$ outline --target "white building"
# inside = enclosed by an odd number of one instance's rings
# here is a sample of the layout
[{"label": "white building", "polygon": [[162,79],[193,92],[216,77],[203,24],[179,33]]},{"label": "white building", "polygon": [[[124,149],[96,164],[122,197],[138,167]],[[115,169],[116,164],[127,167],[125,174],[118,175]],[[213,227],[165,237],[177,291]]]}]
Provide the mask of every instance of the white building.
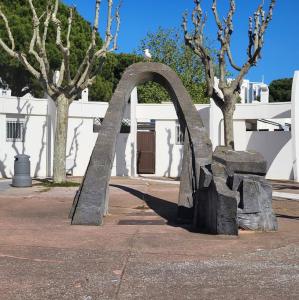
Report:
[{"label": "white building", "polygon": [[253,103],[257,101],[263,103],[269,103],[269,88],[267,84],[259,82],[251,82],[248,80],[243,80],[243,82],[241,86],[241,94],[240,92],[241,99],[241,103]]},{"label": "white building", "polygon": [[8,87],[6,88],[0,88],[0,97],[2,97],[11,96],[12,92]]},{"label": "white building", "polygon": [[[125,176],[136,176],[143,173],[151,174],[155,176],[178,177],[180,174],[183,149],[183,141],[174,107],[172,103],[156,104],[138,104],[137,93],[135,88],[131,96],[131,100],[126,109],[122,130],[117,141],[117,150],[113,167],[112,175]],[[299,71],[294,80],[293,103],[269,103],[255,102],[249,105],[241,103],[237,105],[234,117],[235,150],[256,150],[262,153],[268,162],[268,170],[267,177],[273,179],[297,179],[297,163],[296,159],[299,149],[298,126],[295,122],[298,113],[299,93]],[[13,177],[14,155],[21,153],[31,155],[31,174],[35,177],[42,177],[51,176],[52,172],[53,148],[55,125],[55,105],[51,99],[40,99],[20,98],[0,95],[0,177]],[[67,172],[75,176],[83,176],[85,172],[97,135],[97,131],[108,107],[108,103],[88,102],[88,91],[85,91],[81,100],[73,102],[69,111],[69,119],[67,155]],[[223,120],[222,113],[212,100],[210,105],[195,105],[210,136],[214,148],[218,145],[223,144]],[[263,120],[270,120],[275,123],[287,119],[292,123],[292,131],[275,130],[272,123],[266,132],[259,123],[267,125]],[[147,156],[146,164],[140,159]]]}]

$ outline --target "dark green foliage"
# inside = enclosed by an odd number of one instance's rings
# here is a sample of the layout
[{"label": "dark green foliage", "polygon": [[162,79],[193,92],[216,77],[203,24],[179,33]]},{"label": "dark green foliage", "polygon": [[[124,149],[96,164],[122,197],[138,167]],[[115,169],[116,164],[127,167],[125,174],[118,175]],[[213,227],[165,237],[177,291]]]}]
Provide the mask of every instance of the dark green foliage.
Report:
[{"label": "dark green foliage", "polygon": [[141,61],[143,58],[136,55],[130,54],[109,54],[100,75],[98,77],[95,84],[90,88],[89,99],[91,101],[98,101],[109,102],[116,87],[123,73],[127,67],[134,63]]},{"label": "dark green foliage", "polygon": [[[161,28],[155,33],[149,34],[141,43],[140,49],[149,48],[154,57],[154,61],[165,63],[175,70],[179,75],[195,103],[206,103],[204,83],[200,60],[184,45],[182,37],[177,33],[181,30],[171,29],[165,30]],[[125,69],[132,64],[143,60],[143,55],[123,54],[109,54],[102,70],[99,70],[99,75],[94,85],[90,88],[89,99],[92,101],[109,101]],[[4,50],[0,49],[0,77],[12,90],[12,95],[21,96],[29,92],[38,97],[43,97],[44,93],[40,83],[19,63],[7,55]],[[32,14],[27,0],[0,0],[0,4],[8,19],[16,44],[16,48],[27,54],[28,52],[32,34]],[[71,71],[73,76],[85,56],[85,52],[90,42],[91,34],[91,25],[76,12],[74,14],[71,38]],[[168,93],[160,85],[150,82],[139,88],[139,100],[141,103],[169,101]],[[49,28],[47,43],[47,51],[51,69],[54,71],[60,69],[61,58],[61,54],[56,45],[56,31],[52,24]],[[67,27],[67,19],[69,15],[68,7],[64,4],[60,4],[58,17],[62,22],[62,35],[63,41],[65,36]],[[46,9],[47,0],[36,0],[33,2],[40,17]],[[2,20],[0,20],[0,36],[10,45],[4,25]],[[28,54],[29,61],[34,65],[36,64],[35,60]],[[98,37],[98,44],[101,45],[100,37]],[[23,87],[27,87],[26,91]]]},{"label": "dark green foliage", "polygon": [[[119,81],[124,70],[130,65],[141,60],[137,55],[125,54],[108,54],[107,59],[94,84],[90,89],[89,98],[92,101],[109,101],[116,86]],[[37,80],[17,62],[7,55],[4,50],[0,49],[0,77],[13,90],[13,95],[20,96],[30,91],[35,97],[43,97],[44,92],[38,80]],[[0,4],[7,16],[14,36],[17,48],[28,54],[29,45],[32,35],[32,15],[27,0],[0,0]],[[91,25],[86,21],[75,11],[72,29],[71,40],[71,72],[73,76],[84,58],[86,49],[89,45],[91,38]],[[57,48],[55,41],[56,37],[56,30],[50,26],[47,42],[47,51],[52,71],[60,69],[61,57],[60,51]],[[63,22],[63,38],[65,37],[69,12],[68,7],[61,3],[59,10],[58,18]],[[42,14],[46,7],[47,0],[33,1],[39,16]],[[0,36],[8,43],[7,34],[3,25],[3,21],[0,21]],[[100,36],[96,42],[101,45]],[[30,62],[34,64],[36,62],[31,58]],[[23,91],[24,86],[29,88]]]},{"label": "dark green foliage", "polygon": [[[28,54],[29,46],[32,36],[32,14],[27,0],[0,0],[0,4],[8,19],[15,41],[17,49],[27,54],[30,62],[34,65],[36,64],[35,60]],[[0,49],[0,76],[4,82],[6,82],[12,90],[14,95],[21,96],[23,87],[28,86],[30,91],[36,96],[42,96],[43,92],[39,82],[32,77],[18,62],[7,55],[4,50]],[[91,25],[86,21],[75,11],[72,29],[71,40],[71,72],[73,76],[84,58],[86,49],[89,45],[91,37]],[[50,64],[52,70],[59,70],[61,62],[61,54],[57,47],[55,42],[56,38],[56,31],[52,24],[49,28],[47,43],[47,51]],[[62,23],[62,38],[65,40],[69,10],[66,5],[60,4],[58,16]],[[39,17],[46,11],[47,0],[33,1]],[[2,19],[0,22],[0,36],[10,45]],[[99,36],[97,41],[100,47],[101,42]]]},{"label": "dark green foliage", "polygon": [[[180,29],[164,29],[160,27],[155,33],[148,33],[146,37],[141,42],[139,50],[140,54],[147,48],[149,49],[152,55],[152,60],[154,61],[163,63],[169,66],[176,71],[190,94],[194,103],[206,103],[209,101],[205,96],[204,74],[201,61],[198,56],[193,53],[189,48],[185,46]],[[159,103],[166,101],[170,101],[169,96],[165,89],[153,82],[150,82],[138,87],[139,102],[144,103],[154,102]]]},{"label": "dark green foliage", "polygon": [[292,78],[283,78],[285,79],[280,79],[272,81],[269,86],[270,97],[269,100],[271,102],[287,102],[291,101],[292,85]]}]

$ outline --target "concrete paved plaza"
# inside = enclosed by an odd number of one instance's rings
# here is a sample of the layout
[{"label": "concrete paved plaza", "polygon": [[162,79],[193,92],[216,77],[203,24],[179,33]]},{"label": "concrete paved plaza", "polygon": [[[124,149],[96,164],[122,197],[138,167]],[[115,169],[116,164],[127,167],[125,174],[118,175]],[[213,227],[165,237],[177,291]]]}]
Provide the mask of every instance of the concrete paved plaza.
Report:
[{"label": "concrete paved plaza", "polygon": [[241,232],[239,237],[216,236],[194,233],[188,228],[175,223],[176,207],[179,185],[166,182],[113,178],[110,187],[110,215],[105,218],[105,225],[101,227],[70,226],[70,222],[67,218],[76,188],[54,188],[50,189],[37,185],[27,189],[17,189],[10,187],[7,181],[0,181],[0,299],[122,299],[299,299],[299,202],[288,198],[287,194],[298,195],[299,185],[292,183],[283,183],[275,182],[275,192],[279,193],[273,204],[279,220],[279,231],[274,233],[261,233]]}]

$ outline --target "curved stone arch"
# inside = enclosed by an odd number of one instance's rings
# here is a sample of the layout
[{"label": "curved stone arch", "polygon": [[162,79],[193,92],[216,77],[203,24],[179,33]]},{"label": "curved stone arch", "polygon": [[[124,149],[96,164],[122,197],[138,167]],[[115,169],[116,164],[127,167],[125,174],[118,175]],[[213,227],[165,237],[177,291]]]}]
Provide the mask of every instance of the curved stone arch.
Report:
[{"label": "curved stone arch", "polygon": [[179,205],[184,213],[184,209],[192,211],[193,205],[193,200],[199,188],[201,167],[211,164],[212,156],[212,146],[200,117],[188,93],[177,74],[169,67],[160,63],[155,63],[148,62],[144,63],[136,63],[127,68],[122,77],[111,99],[94,148],[83,181],[74,201],[70,214],[72,220],[72,224],[83,225],[101,225],[103,221],[103,217],[108,209],[109,195],[108,190],[115,153],[116,139],[120,129],[126,105],[133,89],[137,86],[148,81],[154,81],[162,85],[169,93],[174,105],[180,124],[185,130],[185,141],[180,190]]}]

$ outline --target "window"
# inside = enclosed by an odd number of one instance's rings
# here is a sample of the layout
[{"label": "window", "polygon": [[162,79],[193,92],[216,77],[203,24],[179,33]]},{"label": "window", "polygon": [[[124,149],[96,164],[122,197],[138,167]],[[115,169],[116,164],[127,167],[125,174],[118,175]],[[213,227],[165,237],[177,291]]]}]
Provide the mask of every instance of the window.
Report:
[{"label": "window", "polygon": [[[121,126],[120,133],[130,133],[131,122],[130,119],[123,119],[122,122]],[[100,128],[104,119],[105,118],[94,118],[93,123],[93,131],[94,133],[98,133],[100,130]]]},{"label": "window", "polygon": [[179,145],[183,145],[184,143],[184,138],[185,138],[184,136],[185,134],[182,129],[179,123],[177,121],[176,126],[176,144]]},{"label": "window", "polygon": [[251,119],[253,120],[245,120],[246,127],[246,131],[257,131],[257,120],[255,119]]},{"label": "window", "polygon": [[11,142],[23,142],[24,140],[24,120],[18,120],[8,119],[6,122],[6,141]]},{"label": "window", "polygon": [[121,126],[120,133],[130,133],[131,122],[130,119],[123,119],[122,122]]},{"label": "window", "polygon": [[93,123],[93,131],[94,133],[98,133],[102,124],[102,123],[104,119],[105,118],[94,118]]}]

